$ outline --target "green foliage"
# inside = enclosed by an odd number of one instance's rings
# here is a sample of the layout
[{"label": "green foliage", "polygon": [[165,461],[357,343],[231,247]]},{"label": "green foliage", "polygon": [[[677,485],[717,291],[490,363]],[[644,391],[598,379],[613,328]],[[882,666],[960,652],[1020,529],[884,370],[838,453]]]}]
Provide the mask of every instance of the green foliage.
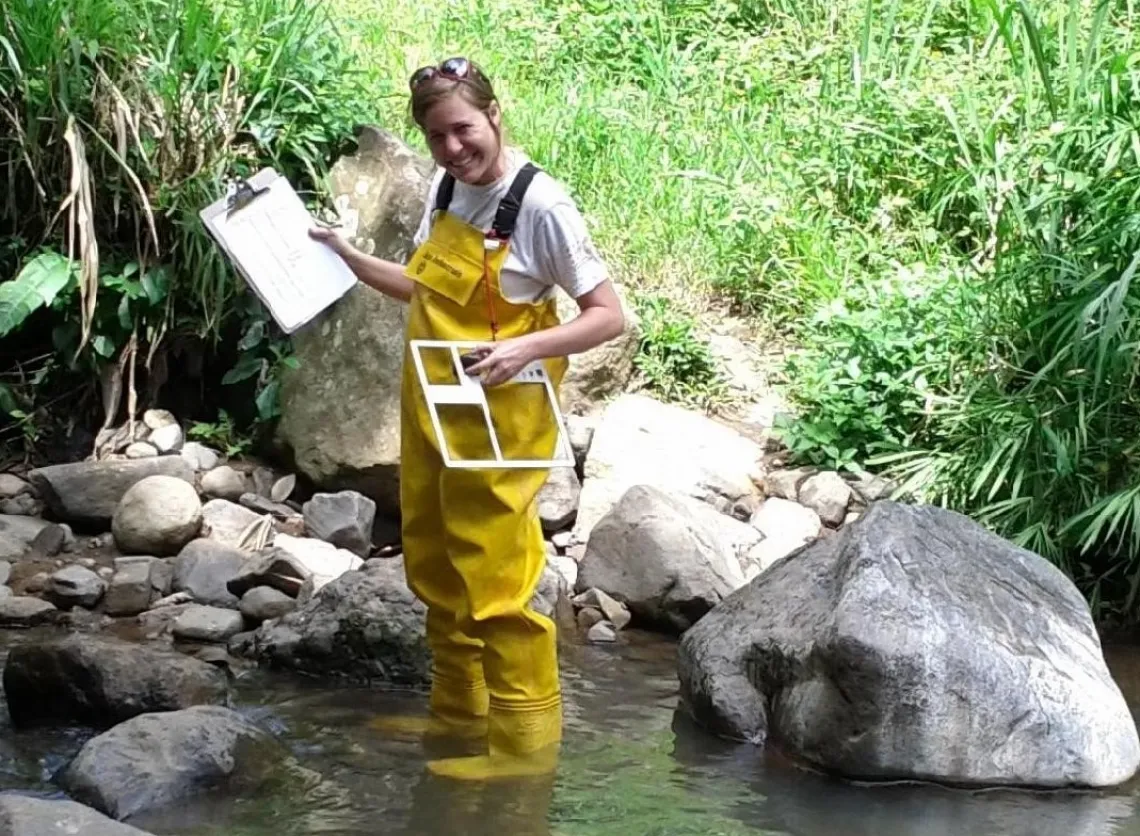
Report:
[{"label": "green foliage", "polygon": [[0,283],[0,338],[18,329],[28,317],[38,309],[53,303],[58,295],[74,280],[74,271],[70,261],[57,253],[49,251],[40,254],[27,262],[18,275],[11,281]]},{"label": "green foliage", "polygon": [[218,420],[211,422],[196,422],[187,431],[188,437],[220,451],[228,458],[239,457],[249,451],[252,443],[251,439],[237,428],[233,419],[225,410],[219,410]]},{"label": "green foliage", "polygon": [[638,300],[638,312],[641,320],[642,342],[634,363],[647,380],[650,389],[668,399],[699,404],[708,402],[719,390],[720,377],[718,367],[707,342],[698,335],[693,318],[662,296],[648,296]]}]

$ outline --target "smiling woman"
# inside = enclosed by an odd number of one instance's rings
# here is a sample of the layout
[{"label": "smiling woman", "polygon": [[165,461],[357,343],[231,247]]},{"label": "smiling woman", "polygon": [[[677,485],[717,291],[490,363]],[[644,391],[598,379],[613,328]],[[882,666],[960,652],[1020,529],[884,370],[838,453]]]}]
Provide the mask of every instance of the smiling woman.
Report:
[{"label": "smiling woman", "polygon": [[[490,80],[469,59],[455,58],[419,70],[410,78],[411,109],[439,169],[431,183],[412,258],[406,267],[361,253],[332,231],[315,229],[312,234],[335,249],[365,284],[410,304],[406,340],[482,341],[466,373],[483,378],[504,458],[550,458],[558,432],[540,386],[502,385],[533,362],[542,362],[556,387],[567,369],[567,355],[586,351],[620,334],[624,325],[620,304],[579,211],[562,186],[502,139],[502,114]],[[561,702],[554,622],[529,607],[545,563],[545,547],[534,502],[549,473],[544,469],[458,469],[445,467],[411,357],[405,357],[401,400],[401,493],[402,541],[409,586],[428,606],[427,631],[434,661],[429,718],[384,718],[378,728],[486,739],[485,755],[436,761],[429,768],[441,775],[465,780],[552,771],[561,739]],[[484,425],[480,415],[440,415],[448,445],[463,459],[483,458]],[[581,312],[572,322],[560,323],[554,298],[559,288],[577,301]]]}]

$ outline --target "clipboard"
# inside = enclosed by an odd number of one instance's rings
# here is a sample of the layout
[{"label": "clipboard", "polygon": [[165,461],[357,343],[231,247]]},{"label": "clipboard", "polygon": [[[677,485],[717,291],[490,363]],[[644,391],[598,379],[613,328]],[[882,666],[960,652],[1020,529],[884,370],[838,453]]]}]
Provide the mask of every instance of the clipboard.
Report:
[{"label": "clipboard", "polygon": [[[558,433],[553,455],[549,458],[507,459],[503,457],[482,382],[467,373],[463,367],[460,350],[487,346],[485,342],[430,340],[411,340],[410,345],[411,355],[427,405],[444,465],[450,468],[475,469],[500,468],[539,469],[575,466],[575,458],[554,386],[542,361],[536,361],[525,367],[512,378],[499,385],[540,385],[545,388],[548,404],[555,418]],[[475,406],[481,409],[495,458],[485,459],[456,459],[452,457],[440,422],[438,406],[457,404]],[[429,381],[421,354],[424,349],[448,349],[458,383],[433,384]]]},{"label": "clipboard", "polygon": [[328,246],[311,238],[308,233],[316,223],[288,181],[271,168],[265,168],[247,180],[240,180],[230,193],[199,212],[200,217],[210,234],[286,334],[294,333],[336,302],[357,284],[357,279],[344,261]]}]

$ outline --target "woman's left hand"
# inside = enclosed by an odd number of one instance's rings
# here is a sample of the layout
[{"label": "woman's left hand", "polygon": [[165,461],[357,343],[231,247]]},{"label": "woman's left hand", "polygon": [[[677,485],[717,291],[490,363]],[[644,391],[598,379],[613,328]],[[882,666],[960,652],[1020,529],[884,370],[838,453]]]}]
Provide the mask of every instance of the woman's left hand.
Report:
[{"label": "woman's left hand", "polygon": [[473,350],[470,354],[479,361],[466,369],[468,374],[482,377],[483,384],[487,386],[498,385],[512,378],[536,358],[531,348],[531,343],[526,336],[502,341],[493,345]]}]

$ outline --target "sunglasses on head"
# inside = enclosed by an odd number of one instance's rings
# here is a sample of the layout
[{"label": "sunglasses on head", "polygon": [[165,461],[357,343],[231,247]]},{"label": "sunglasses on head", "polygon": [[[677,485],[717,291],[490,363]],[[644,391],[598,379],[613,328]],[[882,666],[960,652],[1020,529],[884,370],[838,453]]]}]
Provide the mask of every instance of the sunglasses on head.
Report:
[{"label": "sunglasses on head", "polygon": [[437,76],[443,77],[455,81],[459,81],[480,75],[478,69],[467,59],[463,57],[453,57],[445,60],[436,66],[426,66],[419,69],[411,76],[409,83],[410,88],[414,90],[423,83]]}]

